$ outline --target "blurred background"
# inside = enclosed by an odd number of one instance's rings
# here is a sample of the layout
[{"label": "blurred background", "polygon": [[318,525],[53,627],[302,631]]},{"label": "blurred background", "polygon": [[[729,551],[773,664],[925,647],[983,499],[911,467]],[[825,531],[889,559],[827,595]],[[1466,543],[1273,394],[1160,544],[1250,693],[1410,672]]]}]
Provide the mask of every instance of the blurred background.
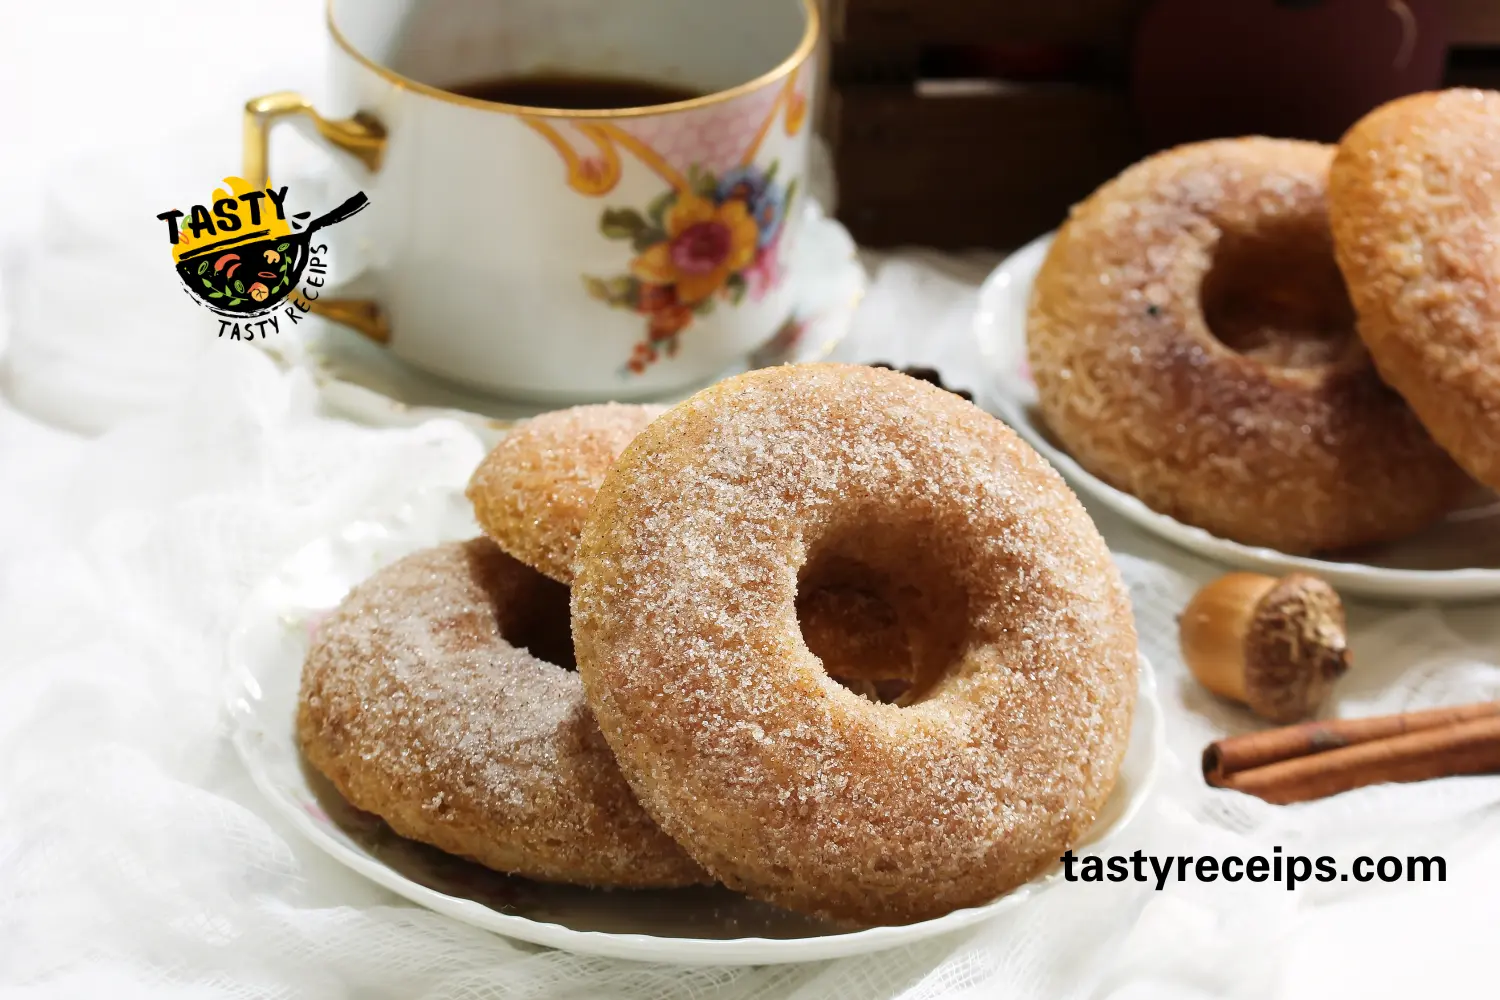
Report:
[{"label": "blurred background", "polygon": [[1496,86],[1500,81],[1500,3],[1484,0],[1054,0],[1035,3],[983,3],[966,0],[834,0],[829,11],[834,48],[824,124],[837,152],[842,218],[863,245],[916,243],[940,247],[1014,246],[1052,228],[1071,204],[1148,152],[1181,142],[1220,136],[1260,134],[1331,142],[1366,111],[1397,96],[1447,85]]}]

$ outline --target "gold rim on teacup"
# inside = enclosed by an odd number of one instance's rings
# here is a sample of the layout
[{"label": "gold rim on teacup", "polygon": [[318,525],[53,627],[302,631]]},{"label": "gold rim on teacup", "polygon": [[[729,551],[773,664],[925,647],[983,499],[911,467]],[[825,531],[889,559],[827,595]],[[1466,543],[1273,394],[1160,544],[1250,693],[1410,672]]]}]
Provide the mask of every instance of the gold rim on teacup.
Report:
[{"label": "gold rim on teacup", "polygon": [[484,100],[457,94],[404,76],[358,50],[346,37],[334,21],[334,0],[327,0],[325,9],[327,29],[335,42],[353,59],[394,86],[450,103],[480,110],[537,117],[598,119],[635,117],[663,114],[721,103],[768,86],[796,71],[817,49],[820,30],[820,15],[817,0],[801,0],[806,15],[803,36],[792,54],[780,64],[760,76],[729,88],[689,99],[660,105],[614,109],[566,109],[533,107]]}]

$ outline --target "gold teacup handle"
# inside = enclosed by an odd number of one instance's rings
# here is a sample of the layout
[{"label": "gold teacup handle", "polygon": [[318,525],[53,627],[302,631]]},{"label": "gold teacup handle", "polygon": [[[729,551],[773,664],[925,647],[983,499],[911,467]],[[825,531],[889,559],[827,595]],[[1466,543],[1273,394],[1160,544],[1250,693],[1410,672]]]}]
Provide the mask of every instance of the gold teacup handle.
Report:
[{"label": "gold teacup handle", "polygon": [[[269,171],[269,140],[271,128],[278,120],[296,115],[307,116],[319,135],[332,146],[355,157],[372,173],[380,169],[386,145],[385,128],[369,114],[360,113],[349,119],[328,119],[319,114],[310,102],[298,92],[282,91],[247,100],[244,113],[242,177],[257,189],[266,183]],[[311,312],[350,328],[381,345],[390,340],[389,320],[377,303],[367,299],[321,297],[309,302]]]}]

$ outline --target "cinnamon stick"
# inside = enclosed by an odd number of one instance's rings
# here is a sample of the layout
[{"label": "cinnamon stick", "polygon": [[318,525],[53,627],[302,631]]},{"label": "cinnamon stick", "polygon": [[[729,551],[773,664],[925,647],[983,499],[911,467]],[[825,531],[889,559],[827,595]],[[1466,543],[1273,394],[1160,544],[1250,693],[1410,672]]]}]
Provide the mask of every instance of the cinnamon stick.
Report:
[{"label": "cinnamon stick", "polygon": [[1220,740],[1210,744],[1203,752],[1202,768],[1207,784],[1223,787],[1229,776],[1252,768],[1380,739],[1500,715],[1500,700],[1374,717],[1314,721]]},{"label": "cinnamon stick", "polygon": [[1278,805],[1307,801],[1374,784],[1389,782],[1411,782],[1443,777],[1500,771],[1500,715],[1489,716],[1372,740],[1238,771],[1218,782],[1220,787],[1238,790]]}]

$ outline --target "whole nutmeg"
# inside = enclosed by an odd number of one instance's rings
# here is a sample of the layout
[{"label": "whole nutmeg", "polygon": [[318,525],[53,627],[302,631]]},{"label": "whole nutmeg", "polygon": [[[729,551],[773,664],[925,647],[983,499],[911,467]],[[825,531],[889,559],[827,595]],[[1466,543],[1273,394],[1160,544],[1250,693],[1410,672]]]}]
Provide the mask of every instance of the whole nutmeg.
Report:
[{"label": "whole nutmeg", "polygon": [[1257,715],[1276,723],[1291,723],[1311,716],[1350,665],[1344,608],[1336,591],[1323,579],[1298,572],[1278,579],[1255,573],[1231,573],[1212,582],[1198,592],[1179,616],[1179,637],[1184,661],[1201,684],[1216,694],[1247,705]]}]

